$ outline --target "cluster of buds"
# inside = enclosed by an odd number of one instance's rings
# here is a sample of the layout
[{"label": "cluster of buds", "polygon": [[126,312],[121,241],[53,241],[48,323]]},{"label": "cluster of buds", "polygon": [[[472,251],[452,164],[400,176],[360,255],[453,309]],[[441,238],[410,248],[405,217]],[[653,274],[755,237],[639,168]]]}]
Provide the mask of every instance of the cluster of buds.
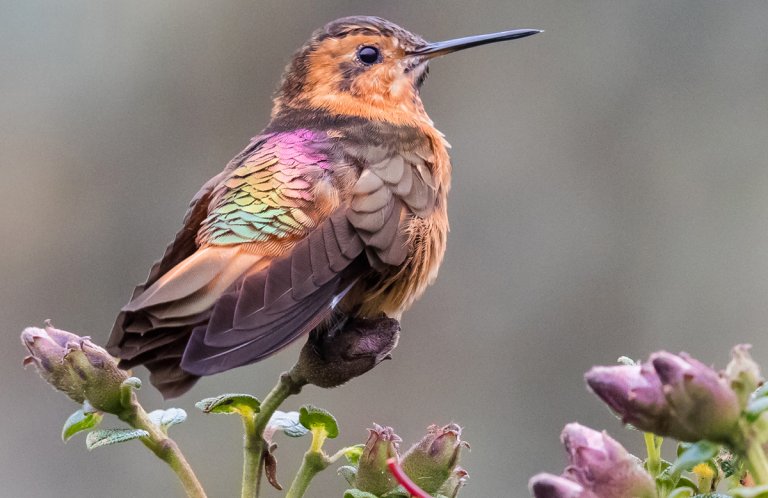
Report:
[{"label": "cluster of buds", "polygon": [[345,467],[343,473],[353,488],[371,497],[392,496],[397,493],[400,482],[388,467],[388,462],[394,459],[404,474],[424,492],[430,495],[452,498],[456,497],[468,478],[467,472],[458,465],[462,449],[468,447],[467,443],[461,440],[461,428],[455,424],[449,424],[443,427],[432,425],[427,430],[427,434],[401,457],[399,455],[399,446],[402,440],[396,435],[391,427],[383,427],[375,424],[369,431],[369,436],[358,462],[356,468]]},{"label": "cluster of buds", "polygon": [[733,444],[740,417],[749,399],[749,395],[761,382],[758,368],[748,355],[746,346],[738,346],[733,351],[732,360],[725,372],[720,373],[684,353],[677,355],[662,351],[652,354],[647,362],[635,365],[625,365],[593,368],[584,376],[589,386],[623,421],[641,430],[690,442],[705,440],[726,444]]},{"label": "cluster of buds", "polygon": [[598,432],[576,423],[570,423],[564,429],[560,437],[569,456],[569,464],[561,475],[543,473],[535,476],[529,481],[529,488],[535,498],[653,498],[657,497],[655,482],[643,468],[641,463],[637,458],[630,454],[616,441],[603,432]]},{"label": "cluster of buds", "polygon": [[77,403],[89,402],[94,408],[103,412],[116,413],[121,409],[121,383],[128,378],[127,372],[119,368],[114,358],[88,338],[54,328],[50,322],[46,322],[44,329],[29,327],[22,332],[21,339],[30,354],[24,360],[24,365],[34,364],[44,380],[56,389],[65,393]]}]

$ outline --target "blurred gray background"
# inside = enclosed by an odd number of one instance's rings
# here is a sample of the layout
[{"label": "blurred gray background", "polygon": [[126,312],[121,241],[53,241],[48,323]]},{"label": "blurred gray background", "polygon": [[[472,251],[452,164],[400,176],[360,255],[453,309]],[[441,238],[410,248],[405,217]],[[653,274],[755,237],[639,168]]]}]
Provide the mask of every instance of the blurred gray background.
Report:
[{"label": "blurred gray background", "polygon": [[[132,0],[128,2],[18,0],[0,3],[0,253],[1,404],[0,471],[1,496],[182,496],[174,476],[137,443],[87,452],[81,435],[66,445],[59,440],[60,425],[76,406],[21,366],[20,330],[50,317],[60,327],[105,341],[115,314],[176,231],[190,197],[267,123],[271,96],[287,58],[318,25],[347,14],[381,15],[433,40],[520,27],[546,29],[533,38],[475,49],[435,61],[423,95],[429,113],[453,145],[454,179],[450,208],[452,227],[448,253],[438,281],[404,318],[402,340],[393,360],[339,390],[309,388],[285,406],[292,409],[310,401],[337,414],[343,433],[328,449],[363,441],[372,422],[394,426],[409,446],[430,423],[461,422],[473,450],[463,461],[472,476],[464,497],[525,497],[528,477],[541,470],[561,472],[565,458],[557,438],[562,425],[574,420],[609,431],[638,451],[641,436],[627,432],[584,387],[582,373],[595,363],[611,364],[620,355],[643,357],[655,349],[685,350],[722,368],[734,343],[751,342],[756,359],[768,364],[768,5],[765,1],[657,0],[374,1],[230,2]],[[239,495],[241,427],[235,418],[203,416],[192,407],[196,400],[230,390],[264,394],[297,356],[298,345],[262,363],[201,381],[190,394],[165,405],[150,386],[140,392],[145,407],[179,406],[189,410],[190,420],[172,431],[213,498]],[[280,440],[278,478],[287,486],[308,440]],[[343,481],[330,470],[318,476],[308,496],[341,497]]]}]

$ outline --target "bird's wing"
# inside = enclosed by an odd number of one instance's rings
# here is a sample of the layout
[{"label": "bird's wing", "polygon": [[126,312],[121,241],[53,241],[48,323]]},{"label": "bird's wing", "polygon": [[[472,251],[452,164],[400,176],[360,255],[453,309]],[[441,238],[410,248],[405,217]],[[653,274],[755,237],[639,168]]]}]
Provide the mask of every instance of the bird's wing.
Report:
[{"label": "bird's wing", "polygon": [[409,216],[425,216],[434,209],[436,189],[424,154],[405,154],[378,147],[368,147],[365,153],[365,168],[354,186],[348,203],[343,204],[320,223],[284,257],[272,261],[267,268],[247,275],[218,301],[208,324],[195,329],[184,356],[182,368],[197,375],[207,375],[257,361],[282,348],[323,321],[357,278],[372,270],[402,264],[408,256],[408,234],[405,228]]}]

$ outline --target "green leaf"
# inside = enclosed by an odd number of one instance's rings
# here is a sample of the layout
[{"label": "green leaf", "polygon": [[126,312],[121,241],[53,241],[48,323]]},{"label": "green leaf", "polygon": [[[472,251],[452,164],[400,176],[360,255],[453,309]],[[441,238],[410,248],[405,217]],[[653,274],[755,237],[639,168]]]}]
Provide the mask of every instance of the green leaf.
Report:
[{"label": "green leaf", "polygon": [[100,412],[94,411],[86,411],[86,408],[81,408],[68,417],[64,424],[61,436],[64,443],[77,433],[96,427],[103,420],[103,416]]},{"label": "green leaf", "polygon": [[688,470],[698,464],[714,458],[719,452],[720,446],[714,443],[707,441],[699,441],[688,446],[678,457],[678,458],[668,470],[671,474],[679,476],[683,470]]},{"label": "green leaf", "polygon": [[749,422],[753,422],[759,418],[768,408],[768,397],[762,396],[751,401],[747,406],[745,410],[746,417]]},{"label": "green leaf", "polygon": [[740,488],[734,489],[730,491],[733,498],[764,498],[768,497],[768,485],[762,485],[757,487],[745,488]]},{"label": "green leaf", "polygon": [[299,417],[299,422],[305,427],[311,430],[322,428],[325,432],[328,438],[332,439],[337,437],[339,433],[336,419],[326,410],[310,405],[305,405],[300,408]]},{"label": "green leaf", "polygon": [[763,383],[761,386],[756,389],[752,395],[752,397],[756,399],[759,398],[763,397],[768,396],[768,383]]},{"label": "green leaf", "polygon": [[179,424],[185,421],[187,417],[187,414],[185,410],[178,408],[170,408],[166,410],[161,409],[155,410],[149,413],[148,416],[154,424],[160,426],[163,430],[167,430],[168,427]]},{"label": "green leaf", "polygon": [[275,410],[267,425],[276,428],[280,430],[290,437],[300,437],[305,435],[310,431],[299,422],[299,413],[294,411],[286,412]]},{"label": "green leaf", "polygon": [[344,498],[378,498],[376,495],[363,491],[356,489],[347,489],[344,494]]},{"label": "green leaf", "polygon": [[345,479],[349,485],[354,486],[354,482],[357,474],[357,468],[353,466],[347,465],[348,466],[343,466],[338,469],[337,473]]},{"label": "green leaf", "polygon": [[89,433],[86,438],[86,446],[89,451],[99,447],[150,436],[147,431],[139,429],[104,429],[94,431]]},{"label": "green leaf", "polygon": [[674,490],[669,494],[667,498],[690,498],[697,492],[693,489],[685,487],[679,488]]},{"label": "green leaf", "polygon": [[238,394],[230,393],[215,397],[203,399],[195,404],[196,407],[206,413],[221,413],[228,414],[237,413],[242,416],[251,417],[260,411],[260,402],[258,398],[248,394]]},{"label": "green leaf", "polygon": [[352,446],[343,449],[344,455],[351,465],[358,465],[361,456],[365,447],[365,444],[360,444]]}]

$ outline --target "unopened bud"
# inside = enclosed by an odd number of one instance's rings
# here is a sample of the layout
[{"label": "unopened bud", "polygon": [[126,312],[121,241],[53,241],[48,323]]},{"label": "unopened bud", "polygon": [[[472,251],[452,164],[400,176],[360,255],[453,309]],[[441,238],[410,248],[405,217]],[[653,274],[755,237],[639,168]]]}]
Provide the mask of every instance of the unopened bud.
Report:
[{"label": "unopened bud", "polygon": [[561,439],[569,455],[570,464],[565,470],[563,476],[579,484],[599,497],[631,498],[650,498],[656,495],[655,483],[648,473],[644,471],[640,461],[625,450],[620,444],[605,433],[596,431],[576,423],[567,424],[561,435]]},{"label": "unopened bud", "polygon": [[373,368],[389,356],[392,350],[396,347],[399,337],[400,326],[397,320],[386,317],[371,319],[356,318],[348,321],[341,327],[318,333],[313,331],[302,350],[298,361],[291,372],[292,377],[325,388],[335,387],[343,384],[355,377],[362,375]]},{"label": "unopened bud", "polygon": [[398,456],[398,448],[401,438],[395,434],[391,427],[384,427],[374,424],[373,428],[369,430],[369,436],[360,458],[354,484],[355,488],[378,496],[383,495],[397,486],[397,482],[387,467],[387,459]]},{"label": "unopened bud", "polygon": [[449,477],[458,463],[462,446],[468,448],[468,444],[460,439],[461,429],[457,424],[450,424],[441,428],[436,425],[429,426],[426,436],[406,453],[402,461],[402,468],[409,477],[426,492],[431,494],[437,491]]},{"label": "unopened bud", "polygon": [[468,472],[460,466],[456,466],[449,477],[438,490],[437,494],[449,498],[457,498],[461,489],[466,483],[469,478]]},{"label": "unopened bud", "polygon": [[724,373],[726,378],[734,392],[738,395],[742,407],[745,407],[752,393],[764,382],[759,367],[751,357],[749,353],[750,345],[746,344],[739,344],[734,347],[731,352],[731,360],[727,366]]},{"label": "unopened bud", "polygon": [[89,338],[53,328],[47,321],[44,329],[29,327],[22,332],[21,339],[30,354],[24,361],[25,365],[34,364],[41,375],[50,385],[66,394],[77,403],[83,403],[86,399],[95,409],[116,414],[121,408],[120,397],[120,385],[128,376],[126,372],[118,368],[115,359],[102,348],[91,342]]},{"label": "unopened bud", "polygon": [[594,494],[586,490],[579,484],[567,478],[546,473],[541,473],[532,477],[529,481],[529,489],[534,498],[597,498]]}]

